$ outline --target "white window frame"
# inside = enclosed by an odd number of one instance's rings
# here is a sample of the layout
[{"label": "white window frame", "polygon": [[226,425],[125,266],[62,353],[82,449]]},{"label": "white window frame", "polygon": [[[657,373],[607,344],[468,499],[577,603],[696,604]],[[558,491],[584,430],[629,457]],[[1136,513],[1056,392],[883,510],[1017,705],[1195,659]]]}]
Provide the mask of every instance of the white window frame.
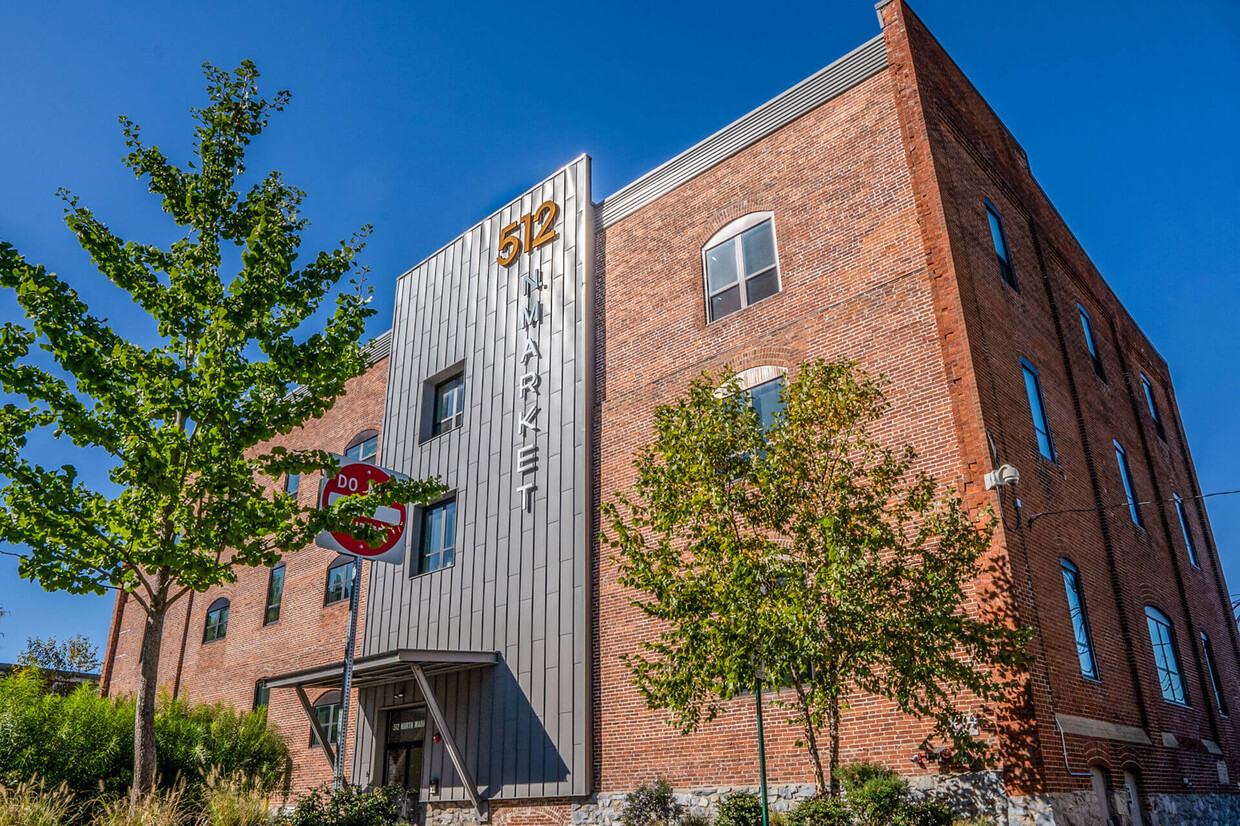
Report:
[{"label": "white window frame", "polygon": [[[750,306],[746,286],[747,278],[744,268],[742,245],[738,243],[736,247],[737,286],[742,304],[738,310],[718,319],[712,317],[711,306],[712,293],[710,287],[707,263],[707,252],[768,221],[771,225],[772,239],[774,250],[774,265],[777,287],[776,292],[770,298],[782,292],[782,276],[780,263],[778,234],[772,211],[750,213],[733,220],[716,232],[701,248],[701,259],[704,295],[704,311],[707,325],[740,312]],[[769,271],[762,269],[756,276]],[[717,292],[723,292],[732,287],[727,287]]]}]

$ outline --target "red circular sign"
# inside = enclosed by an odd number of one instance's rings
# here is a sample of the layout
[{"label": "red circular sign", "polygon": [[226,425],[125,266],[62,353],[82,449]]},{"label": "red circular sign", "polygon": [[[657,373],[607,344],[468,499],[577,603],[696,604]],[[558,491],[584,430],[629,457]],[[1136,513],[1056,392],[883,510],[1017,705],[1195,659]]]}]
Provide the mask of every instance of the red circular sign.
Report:
[{"label": "red circular sign", "polygon": [[[373,517],[357,517],[354,524],[367,524],[387,529],[387,535],[383,543],[377,547],[371,547],[361,540],[344,533],[332,532],[332,537],[349,553],[368,558],[382,555],[393,548],[402,537],[406,523],[406,506],[400,503],[389,506],[380,506]],[[365,463],[356,463],[343,466],[323,487],[320,506],[327,507],[339,497],[366,494],[371,484],[386,481],[391,478],[387,472],[373,465]]]}]

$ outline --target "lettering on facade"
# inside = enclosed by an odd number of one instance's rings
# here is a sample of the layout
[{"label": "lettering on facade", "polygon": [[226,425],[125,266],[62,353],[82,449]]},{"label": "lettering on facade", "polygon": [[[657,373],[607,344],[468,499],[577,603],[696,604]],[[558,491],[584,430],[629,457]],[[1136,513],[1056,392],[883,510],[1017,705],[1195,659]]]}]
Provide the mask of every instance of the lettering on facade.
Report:
[{"label": "lettering on facade", "polygon": [[517,381],[518,446],[516,451],[515,474],[519,508],[532,513],[539,457],[536,437],[540,428],[539,419],[542,409],[540,402],[541,372],[541,354],[537,342],[537,334],[543,318],[541,294],[544,287],[541,270],[536,269],[522,277],[519,298],[524,341],[521,357],[521,369]]}]

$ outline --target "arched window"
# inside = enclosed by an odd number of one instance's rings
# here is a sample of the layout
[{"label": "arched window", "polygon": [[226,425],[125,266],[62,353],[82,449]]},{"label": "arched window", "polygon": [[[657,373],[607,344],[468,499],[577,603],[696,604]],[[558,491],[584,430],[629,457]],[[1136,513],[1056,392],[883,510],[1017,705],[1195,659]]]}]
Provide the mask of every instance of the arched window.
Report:
[{"label": "arched window", "polygon": [[209,606],[206,618],[203,641],[205,643],[225,638],[228,622],[230,603],[226,598],[219,598]]},{"label": "arched window", "polygon": [[377,459],[378,439],[378,432],[374,430],[367,430],[355,436],[348,445],[345,451],[346,457],[355,461],[374,463]]},{"label": "arched window", "polygon": [[[340,725],[341,695],[340,690],[331,690],[322,695],[314,702],[314,713],[330,745],[337,745]],[[310,746],[315,747],[319,746],[319,741],[312,727],[310,739]]]},{"label": "arched window", "polygon": [[775,417],[783,408],[781,394],[785,381],[787,370],[780,366],[764,365],[743,370],[715,390],[715,397],[722,398],[734,392],[745,392],[758,414],[764,428],[769,428],[774,422]]},{"label": "arched window", "polygon": [[741,217],[726,225],[707,241],[702,249],[708,322],[717,320],[778,293],[780,289],[776,241],[772,212],[758,212]]},{"label": "arched window", "polygon": [[266,680],[260,679],[255,683],[254,708],[256,709],[268,706],[270,691],[266,684]]},{"label": "arched window", "polygon": [[270,571],[264,620],[265,625],[274,623],[279,620],[285,576],[285,563],[278,563]]},{"label": "arched window", "polygon": [[354,574],[355,557],[341,554],[336,557],[327,570],[325,600],[324,604],[329,605],[350,599]]},{"label": "arched window", "polygon": [[1173,626],[1169,618],[1155,607],[1146,606],[1147,622],[1162,694],[1166,701],[1182,705],[1188,705],[1186,690],[1179,665]]}]

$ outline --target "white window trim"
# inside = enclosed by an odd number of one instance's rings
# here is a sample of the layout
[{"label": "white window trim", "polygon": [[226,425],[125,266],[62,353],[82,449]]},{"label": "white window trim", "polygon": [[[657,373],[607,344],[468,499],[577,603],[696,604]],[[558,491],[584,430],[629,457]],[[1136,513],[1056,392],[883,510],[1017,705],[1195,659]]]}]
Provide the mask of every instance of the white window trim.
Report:
[{"label": "white window trim", "polygon": [[[782,268],[780,263],[778,233],[773,211],[763,211],[750,213],[730,221],[707,240],[700,250],[704,302],[703,307],[706,323],[709,324],[735,314],[731,313],[718,319],[712,318],[710,308],[711,295],[706,255],[708,251],[767,221],[771,222],[772,242],[774,247],[775,269],[777,285],[776,295],[782,292]],[[748,303],[743,265],[738,269],[737,284],[740,292],[741,306],[738,312],[752,306]]]},{"label": "white window trim", "polygon": [[777,379],[786,377],[788,371],[785,367],[770,365],[764,365],[746,369],[736,374],[732,379],[718,387],[714,392],[715,398],[723,398],[737,392],[746,392],[751,389]]}]

